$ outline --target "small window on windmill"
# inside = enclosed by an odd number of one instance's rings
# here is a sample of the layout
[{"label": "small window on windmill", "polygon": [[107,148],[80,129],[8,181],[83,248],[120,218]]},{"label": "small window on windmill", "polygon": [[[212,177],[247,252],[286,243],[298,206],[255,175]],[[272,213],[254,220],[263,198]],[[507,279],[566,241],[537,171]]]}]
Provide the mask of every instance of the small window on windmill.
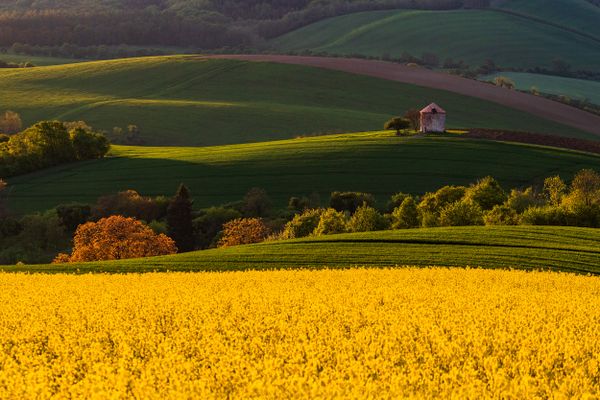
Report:
[{"label": "small window on windmill", "polygon": [[438,112],[436,108],[433,108],[432,111],[433,114],[437,114],[437,112]]}]

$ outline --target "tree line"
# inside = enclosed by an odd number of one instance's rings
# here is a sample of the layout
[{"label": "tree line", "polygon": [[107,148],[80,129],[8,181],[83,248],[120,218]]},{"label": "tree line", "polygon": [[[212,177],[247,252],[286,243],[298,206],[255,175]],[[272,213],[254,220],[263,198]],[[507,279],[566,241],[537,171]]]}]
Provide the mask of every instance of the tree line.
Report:
[{"label": "tree line", "polygon": [[119,0],[108,3],[101,3],[91,0],[40,2],[23,0],[23,1],[0,4],[0,47],[9,47],[16,43],[35,46],[51,46],[57,48],[65,44],[83,47],[103,45],[168,46],[181,46],[202,49],[235,48],[259,45],[262,40],[277,36],[324,18],[360,11],[401,8],[412,9],[455,9],[463,7],[485,7],[490,3],[486,0],[335,0],[328,1],[288,0],[209,0],[200,2],[155,0]]},{"label": "tree line", "polygon": [[[359,192],[333,192],[324,206],[318,194],[290,198],[287,208],[277,209],[264,189],[252,188],[240,201],[199,210],[194,210],[192,193],[182,184],[173,197],[148,197],[131,190],[100,197],[94,204],[65,204],[47,212],[16,218],[5,211],[0,217],[0,263],[31,262],[48,262],[61,252],[56,262],[76,262],[147,256],[261,242],[267,240],[280,240],[343,233],[427,227],[485,225],[539,225],[600,227],[600,174],[588,169],[578,172],[570,183],[557,176],[547,178],[541,188],[530,187],[506,190],[492,177],[483,178],[468,186],[446,186],[419,196],[397,192],[382,206],[372,194]],[[0,211],[2,207],[2,188],[6,192],[5,183],[0,182]],[[130,243],[131,252],[122,247],[124,242]],[[98,251],[99,242],[104,250]]]},{"label": "tree line", "polygon": [[6,112],[0,119],[0,129],[13,134],[9,135],[0,132],[0,176],[5,178],[38,170],[49,167],[71,162],[101,158],[105,156],[111,146],[106,137],[76,123],[71,124],[57,121],[45,121],[39,122],[19,133],[13,133],[20,128],[21,123],[17,113]]}]

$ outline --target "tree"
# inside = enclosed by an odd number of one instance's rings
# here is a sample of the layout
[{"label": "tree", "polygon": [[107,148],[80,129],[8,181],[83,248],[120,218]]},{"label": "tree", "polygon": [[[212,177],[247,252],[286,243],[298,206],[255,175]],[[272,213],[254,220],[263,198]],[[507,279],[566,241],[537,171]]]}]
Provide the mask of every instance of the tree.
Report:
[{"label": "tree", "polygon": [[121,215],[126,217],[130,217],[148,222],[166,217],[169,201],[161,197],[153,198],[142,196],[134,190],[127,190],[120,193],[103,196],[99,198],[93,208],[92,212],[94,218],[98,219],[115,215]]},{"label": "tree", "polygon": [[[465,186],[445,186],[433,193],[427,193],[423,196],[421,201],[418,206],[419,212],[423,215],[428,215],[427,221],[431,220],[430,216],[438,216],[442,209],[447,205],[459,201],[464,197],[466,190]],[[436,226],[434,225],[426,225],[429,226]]]},{"label": "tree", "polygon": [[70,232],[74,232],[78,226],[88,222],[91,217],[91,207],[87,204],[74,203],[68,204],[60,205],[56,207],[56,212],[60,220],[62,225]]},{"label": "tree", "polygon": [[403,118],[408,121],[409,121],[410,127],[413,131],[418,131],[420,128],[420,111],[416,109],[412,108],[411,108],[404,114]]},{"label": "tree", "polygon": [[0,117],[0,133],[10,134],[14,134],[20,132],[22,128],[22,121],[20,116],[18,113],[11,111],[5,111]]},{"label": "tree", "polygon": [[269,230],[260,218],[240,218],[224,224],[222,236],[218,247],[226,247],[263,242],[266,239],[270,232]]},{"label": "tree", "polygon": [[520,221],[519,216],[515,210],[507,205],[496,205],[493,209],[484,214],[484,219],[485,225],[518,225]]},{"label": "tree", "polygon": [[5,216],[7,212],[5,203],[3,193],[7,186],[7,184],[4,180],[0,179],[0,218],[4,217]]},{"label": "tree", "polygon": [[465,200],[471,201],[479,205],[484,210],[491,210],[494,206],[502,204],[506,201],[507,197],[506,193],[500,185],[497,180],[489,176],[479,180],[476,184],[470,186],[465,193]]},{"label": "tree", "polygon": [[597,204],[600,204],[600,174],[593,170],[589,169],[584,169],[577,173],[572,182],[569,195],[569,202],[572,204],[581,204],[585,206],[589,206]]},{"label": "tree", "polygon": [[404,129],[408,129],[411,125],[410,121],[406,119],[399,117],[394,117],[386,122],[384,126],[385,131],[386,130],[396,130],[396,134],[400,136],[400,131]]},{"label": "tree", "polygon": [[107,138],[103,135],[92,132],[80,127],[70,130],[69,134],[76,156],[77,160],[83,160],[96,159],[104,157],[110,148],[110,144]]},{"label": "tree", "polygon": [[365,204],[369,206],[375,206],[375,200],[373,195],[367,193],[357,192],[332,192],[330,202],[330,207],[338,211],[344,212],[346,211],[352,214],[356,212],[359,207]]},{"label": "tree", "polygon": [[171,200],[167,209],[167,230],[168,234],[176,243],[179,252],[186,252],[194,250],[194,232],[192,220],[193,220],[192,214],[193,202],[189,190],[185,185],[181,184],[178,189],[173,199]]},{"label": "tree", "polygon": [[[82,262],[127,259],[173,254],[178,251],[174,241],[164,234],[156,235],[152,229],[137,220],[120,216],[112,216],[102,219],[97,222],[89,222],[78,227],[74,237],[74,245],[72,253],[68,258],[69,262]],[[55,261],[66,262],[65,255],[59,255]]]},{"label": "tree", "polygon": [[232,220],[238,219],[242,217],[242,215],[237,209],[222,207],[211,207],[211,208],[201,211],[201,215],[194,219],[193,223],[195,238],[195,246],[202,249],[216,245],[215,239],[222,229],[224,224]]},{"label": "tree", "polygon": [[250,217],[265,217],[269,215],[272,206],[272,202],[267,193],[264,189],[258,188],[251,188],[246,194],[243,201],[243,211],[245,216]]},{"label": "tree", "polygon": [[314,235],[317,236],[337,234],[346,232],[346,219],[345,214],[334,209],[330,208],[321,213],[319,223],[314,231]]},{"label": "tree", "polygon": [[357,209],[348,222],[348,230],[352,232],[366,232],[384,230],[388,228],[388,223],[384,217],[375,209],[365,204]]},{"label": "tree", "polygon": [[295,215],[292,220],[285,225],[282,235],[283,238],[287,239],[302,238],[310,235],[317,229],[321,215],[325,211],[322,209],[307,209],[301,214]]},{"label": "tree", "polygon": [[567,186],[561,178],[561,177],[557,175],[555,176],[546,178],[544,181],[544,191],[548,198],[551,205],[557,206],[561,204],[563,196],[564,196],[567,188]]},{"label": "tree", "polygon": [[483,213],[481,207],[477,204],[470,201],[463,200],[448,205],[441,211],[439,220],[440,226],[461,226],[482,225],[484,224],[483,217]]},{"label": "tree", "polygon": [[535,193],[532,187],[529,187],[524,190],[512,189],[505,204],[519,214],[521,214],[526,210],[531,207],[538,206],[544,204],[545,200]]},{"label": "tree", "polygon": [[416,203],[413,198],[409,196],[410,197],[405,198],[401,205],[394,210],[392,214],[392,229],[404,229],[415,228],[419,226],[419,216]]}]

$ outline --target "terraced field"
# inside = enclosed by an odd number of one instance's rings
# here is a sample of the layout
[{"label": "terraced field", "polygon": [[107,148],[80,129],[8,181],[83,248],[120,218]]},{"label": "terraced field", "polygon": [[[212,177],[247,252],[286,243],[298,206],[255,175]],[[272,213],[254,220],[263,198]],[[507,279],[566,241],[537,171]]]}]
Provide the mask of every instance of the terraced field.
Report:
[{"label": "terraced field", "polygon": [[9,206],[13,211],[24,212],[47,209],[62,203],[74,201],[94,202],[98,196],[132,188],[146,195],[171,195],[181,181],[189,186],[195,198],[195,207],[205,207],[239,200],[252,187],[266,188],[277,207],[286,207],[289,197],[317,192],[325,202],[333,190],[356,190],[374,193],[382,203],[392,194],[399,191],[420,194],[448,184],[467,184],[491,174],[507,187],[519,187],[542,182],[545,177],[560,173],[566,180],[582,168],[600,169],[600,156],[565,150],[464,138],[454,135],[444,135],[421,137],[397,137],[391,132],[368,132],[252,144],[199,148],[129,147],[115,146],[109,158],[59,167],[9,180]]},{"label": "terraced field", "polygon": [[[385,56],[400,57],[405,51],[418,57],[427,52],[436,54],[441,61],[449,57],[455,60],[463,60],[471,66],[479,66],[489,58],[502,67],[532,68],[537,66],[550,68],[554,59],[559,58],[569,62],[576,69],[599,70],[600,41],[548,23],[493,10],[421,11],[399,11],[395,10],[357,13],[324,20],[299,29],[276,39],[272,43],[275,48],[285,51],[299,51],[307,49],[316,52],[344,55]],[[589,23],[594,23],[597,29],[597,17],[581,11]],[[538,2],[536,7],[554,9],[553,2]],[[525,12],[534,12],[528,8],[515,6],[515,10],[521,9]],[[578,16],[573,13],[571,23],[579,21]],[[557,8],[553,11],[559,15],[561,11]],[[539,15],[543,19],[545,14],[543,10]]]},{"label": "terraced field", "polygon": [[410,266],[465,266],[490,268],[547,269],[600,274],[600,231],[596,229],[557,227],[522,227],[476,227],[424,229],[376,232],[338,235],[210,250],[165,257],[99,263],[2,267],[3,271],[52,272],[138,272],[161,271],[224,271],[254,269],[267,270],[276,269],[378,267]]},{"label": "terraced field", "polygon": [[[386,120],[411,108],[420,107],[434,101],[448,109],[450,127],[481,127],[515,129],[587,137],[593,136],[580,130],[567,128],[562,124],[569,123],[569,113],[558,113],[558,122],[552,122],[519,110],[519,103],[510,108],[472,97],[403,83],[297,65],[213,59],[191,56],[172,56],[94,62],[30,69],[0,70],[0,110],[11,109],[22,114],[26,125],[42,119],[83,120],[100,129],[110,130],[115,126],[139,125],[147,145],[195,146],[253,142],[289,138],[308,134],[379,129]],[[600,124],[588,124],[581,126],[591,132]]]}]

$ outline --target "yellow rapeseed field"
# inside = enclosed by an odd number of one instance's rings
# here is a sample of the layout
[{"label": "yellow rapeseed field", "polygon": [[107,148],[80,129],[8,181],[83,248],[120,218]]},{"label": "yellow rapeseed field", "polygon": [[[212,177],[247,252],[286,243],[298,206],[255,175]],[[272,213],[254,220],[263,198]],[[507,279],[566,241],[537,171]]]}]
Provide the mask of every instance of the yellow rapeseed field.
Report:
[{"label": "yellow rapeseed field", "polygon": [[356,270],[120,275],[0,275],[0,397],[6,399],[36,398],[160,399],[261,398],[445,398],[467,399],[600,398],[600,278],[555,273],[451,269]]}]

